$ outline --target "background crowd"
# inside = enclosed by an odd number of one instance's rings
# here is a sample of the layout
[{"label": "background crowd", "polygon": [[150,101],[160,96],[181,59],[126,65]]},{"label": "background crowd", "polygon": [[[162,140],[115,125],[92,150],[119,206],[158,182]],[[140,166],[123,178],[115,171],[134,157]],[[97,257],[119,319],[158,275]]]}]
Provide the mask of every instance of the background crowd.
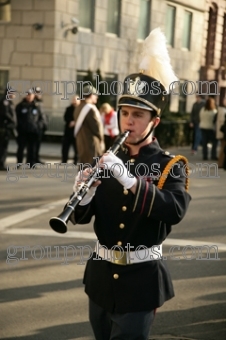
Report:
[{"label": "background crowd", "polygon": [[[214,98],[210,97],[204,99],[197,93],[195,102],[193,105],[191,113],[190,127],[191,127],[193,132],[192,143],[192,148],[191,153],[196,154],[200,146],[202,146],[202,157],[204,161],[210,159],[214,161],[218,161],[218,167],[226,169],[226,136],[225,132],[226,102],[226,98],[224,101],[224,105],[221,107],[217,107],[216,103]],[[218,148],[219,144],[219,152],[217,152]]]},{"label": "background crowd", "polygon": [[[93,164],[93,157],[98,157],[111,147],[119,133],[117,121],[117,111],[108,103],[103,103],[98,110],[97,106],[98,94],[94,87],[93,92],[89,93],[84,88],[84,99],[80,100],[78,94],[72,97],[70,105],[66,108],[62,119],[65,125],[62,141],[61,158],[62,163],[67,163],[69,159],[69,149],[73,148],[74,155],[73,160],[74,164],[81,163]],[[14,94],[7,95],[7,89],[0,101],[0,170],[6,170],[6,164],[7,150],[10,138],[15,138],[17,142],[17,163],[23,163],[26,149],[26,163],[29,163],[31,168],[35,163],[43,163],[39,156],[39,152],[44,133],[48,128],[48,117],[44,112],[41,88],[37,87],[28,90],[25,97],[14,107]],[[218,162],[218,167],[226,169],[226,98],[224,101],[224,105],[217,107],[214,98],[210,97],[204,98],[197,93],[195,102],[193,105],[190,117],[190,127],[192,130],[192,141],[191,154],[195,155],[202,146],[202,157],[204,161],[211,160]]]}]

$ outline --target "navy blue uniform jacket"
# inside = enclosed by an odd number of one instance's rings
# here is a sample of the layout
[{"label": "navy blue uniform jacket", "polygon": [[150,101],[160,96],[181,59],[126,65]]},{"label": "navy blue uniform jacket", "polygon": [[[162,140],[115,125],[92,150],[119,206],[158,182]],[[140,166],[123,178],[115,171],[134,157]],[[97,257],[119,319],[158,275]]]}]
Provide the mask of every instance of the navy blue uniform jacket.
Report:
[{"label": "navy blue uniform jacket", "polygon": [[[148,248],[162,243],[171,231],[171,226],[177,224],[183,219],[189,204],[191,197],[185,189],[186,178],[182,169],[184,163],[178,163],[173,169],[173,173],[169,174],[162,190],[157,188],[158,179],[152,181],[151,176],[158,176],[172,157],[161,149],[155,138],[152,143],[141,148],[138,155],[130,156],[128,148],[121,147],[117,155],[125,163],[131,159],[130,172],[138,178],[137,192],[133,194],[130,190],[126,191],[115,178],[102,178],[95,195],[90,204],[83,206],[77,206],[73,217],[77,223],[84,224],[89,223],[92,217],[95,216],[94,229],[100,244],[110,248],[121,242],[123,249],[129,243],[132,250],[143,244]],[[174,296],[173,286],[165,261],[161,259],[135,264],[122,265],[114,264],[105,260],[93,260],[98,257],[94,253],[92,258],[87,261],[84,277],[85,291],[94,302],[108,311],[119,313],[135,312],[155,309]],[[149,175],[145,169],[142,163],[147,164],[149,171]],[[117,279],[114,278],[114,274],[118,274]]]}]

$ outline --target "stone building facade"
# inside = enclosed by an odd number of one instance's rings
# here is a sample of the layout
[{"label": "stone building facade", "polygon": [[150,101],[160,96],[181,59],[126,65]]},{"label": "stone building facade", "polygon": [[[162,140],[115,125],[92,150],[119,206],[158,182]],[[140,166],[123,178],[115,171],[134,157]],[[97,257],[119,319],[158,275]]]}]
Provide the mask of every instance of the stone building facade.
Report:
[{"label": "stone building facade", "polygon": [[195,95],[186,95],[183,90],[183,84],[187,82],[188,86],[184,86],[188,94],[193,91],[191,83],[204,79],[219,79],[224,82],[225,53],[222,52],[222,42],[225,37],[225,0],[215,0],[218,7],[214,51],[214,64],[206,64],[206,50],[208,38],[208,31],[209,9],[212,4],[211,0],[150,0],[19,0],[0,0],[0,83],[1,91],[7,82],[18,81],[17,86],[23,81],[25,88],[35,82],[42,87],[44,94],[44,105],[47,112],[53,116],[62,116],[65,107],[68,106],[71,95],[66,95],[66,88],[69,93],[73,93],[76,89],[73,84],[81,86],[76,81],[83,81],[89,69],[94,76],[99,68],[102,79],[107,81],[109,86],[114,81],[122,81],[127,74],[138,71],[139,58],[142,48],[143,39],[152,29],[159,27],[166,33],[172,65],[180,82],[179,90],[175,92],[181,94],[171,96],[170,111],[190,111]]},{"label": "stone building facade", "polygon": [[[201,64],[200,73],[200,80],[207,80],[210,82],[217,82],[218,86],[218,92],[215,97],[218,105],[222,105],[224,97],[226,97],[226,1],[217,0],[215,1],[207,0],[205,4],[204,23],[204,29],[203,44]],[[214,93],[215,91],[214,86],[212,86],[211,92]]]}]

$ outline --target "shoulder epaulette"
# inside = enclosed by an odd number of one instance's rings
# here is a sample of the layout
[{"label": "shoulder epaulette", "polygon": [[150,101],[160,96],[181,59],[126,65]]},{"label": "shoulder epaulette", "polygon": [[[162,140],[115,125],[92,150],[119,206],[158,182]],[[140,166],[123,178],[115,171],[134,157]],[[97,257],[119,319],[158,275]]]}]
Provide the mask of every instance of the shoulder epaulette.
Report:
[{"label": "shoulder epaulette", "polygon": [[171,158],[174,158],[175,156],[176,155],[172,155],[169,151],[163,151],[162,154]]},{"label": "shoulder epaulette", "polygon": [[157,188],[162,189],[166,180],[171,169],[174,164],[180,161],[184,162],[185,166],[186,178],[186,182],[185,187],[186,191],[188,191],[189,181],[189,177],[188,179],[189,174],[188,161],[186,157],[180,155],[174,156],[167,164],[164,169],[158,182]]}]

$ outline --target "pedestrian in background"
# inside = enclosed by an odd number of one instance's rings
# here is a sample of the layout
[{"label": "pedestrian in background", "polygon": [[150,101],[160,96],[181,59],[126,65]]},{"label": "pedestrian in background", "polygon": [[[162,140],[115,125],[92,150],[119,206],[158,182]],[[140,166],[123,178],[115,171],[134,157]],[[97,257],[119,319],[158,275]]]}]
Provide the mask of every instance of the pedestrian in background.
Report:
[{"label": "pedestrian in background", "polygon": [[218,166],[219,168],[223,168],[224,164],[224,157],[225,159],[224,151],[226,144],[225,137],[224,139],[224,134],[221,128],[222,128],[222,124],[223,126],[225,121],[226,107],[226,97],[223,101],[223,106],[219,106],[217,110],[216,123],[216,137],[219,142],[220,146],[218,158]]},{"label": "pedestrian in background", "polygon": [[107,151],[110,147],[111,147],[119,133],[117,117],[117,112],[107,103],[103,103],[100,108],[100,112],[102,117],[104,128],[104,137],[105,147]]},{"label": "pedestrian in background", "polygon": [[17,121],[14,106],[13,100],[15,96],[11,93],[7,95],[8,91],[8,89],[6,89],[2,98],[0,101],[0,170],[6,170],[5,163],[6,160],[9,141],[11,136],[17,137],[17,130],[16,132]]},{"label": "pedestrian in background", "polygon": [[226,113],[225,116],[224,122],[221,127],[220,129],[223,134],[224,147],[223,148],[223,153],[222,160],[223,158],[222,165],[223,169],[226,170]]},{"label": "pedestrian in background", "polygon": [[72,145],[74,152],[74,164],[76,164],[78,160],[77,151],[76,140],[74,136],[74,125],[75,127],[74,114],[75,108],[79,106],[80,104],[80,100],[78,99],[78,95],[77,95],[72,98],[72,100],[71,105],[66,108],[64,115],[65,126],[63,139],[62,144],[62,163],[67,163],[68,159],[69,150]]},{"label": "pedestrian in background", "polygon": [[196,154],[199,146],[200,145],[202,136],[201,137],[201,132],[199,124],[200,124],[200,110],[204,107],[205,103],[201,95],[197,94],[196,95],[196,102],[193,104],[191,113],[190,122],[190,126],[193,130],[192,143],[192,149],[191,153],[194,154]]},{"label": "pedestrian in background", "polygon": [[201,130],[202,136],[202,146],[203,160],[208,160],[208,143],[211,143],[211,159],[213,160],[217,160],[217,141],[215,133],[215,124],[216,116],[217,112],[215,103],[215,99],[210,97],[207,100],[204,107],[201,109],[200,114],[200,123],[199,125]]},{"label": "pedestrian in background", "polygon": [[42,131],[44,126],[44,122],[43,117],[40,106],[34,101],[35,97],[34,91],[31,88],[27,93],[26,97],[22,99],[22,100],[16,107],[16,111],[18,126],[17,125],[18,134],[17,143],[18,141],[17,158],[17,163],[23,163],[24,151],[27,147],[27,158],[26,162],[30,164],[30,168],[36,163],[37,159],[37,148],[39,141],[40,135],[40,131]]},{"label": "pedestrian in background", "polygon": [[76,137],[76,141],[79,160],[82,164],[87,163],[92,164],[95,160],[92,158],[102,155],[105,147],[104,142],[103,125],[100,113],[95,104],[97,103],[98,97],[97,91],[94,87],[86,86],[83,89],[83,98],[81,99],[81,103],[75,110],[74,117],[75,123],[74,136]]},{"label": "pedestrian in background", "polygon": [[34,91],[35,96],[34,101],[38,107],[39,106],[42,115],[43,121],[43,127],[44,128],[40,129],[37,141],[36,152],[36,163],[40,163],[43,164],[45,163],[41,160],[39,155],[40,151],[41,143],[46,130],[48,129],[48,117],[44,111],[43,105],[43,101],[42,92],[40,87],[36,87],[35,86]]}]

